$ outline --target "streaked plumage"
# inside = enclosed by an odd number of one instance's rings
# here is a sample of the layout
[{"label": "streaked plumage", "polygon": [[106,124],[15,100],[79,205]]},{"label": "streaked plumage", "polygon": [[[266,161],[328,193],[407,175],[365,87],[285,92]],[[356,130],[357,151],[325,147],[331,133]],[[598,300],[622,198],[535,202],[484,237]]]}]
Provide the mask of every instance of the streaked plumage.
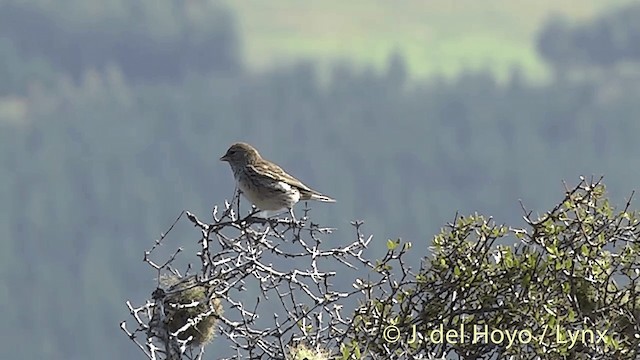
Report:
[{"label": "streaked plumage", "polygon": [[290,209],[301,200],[314,200],[326,202],[335,202],[335,200],[320,193],[310,188],[299,180],[285,172],[281,167],[261,157],[257,150],[247,143],[238,142],[232,145],[220,159],[229,163],[231,167],[238,186],[244,196],[261,210],[272,211],[284,209]]}]

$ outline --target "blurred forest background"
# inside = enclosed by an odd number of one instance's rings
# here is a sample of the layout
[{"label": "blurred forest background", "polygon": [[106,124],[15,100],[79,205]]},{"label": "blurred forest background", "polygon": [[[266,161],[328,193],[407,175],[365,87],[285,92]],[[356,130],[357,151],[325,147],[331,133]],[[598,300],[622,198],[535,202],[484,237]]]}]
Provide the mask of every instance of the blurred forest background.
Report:
[{"label": "blurred forest background", "polygon": [[[628,1],[419,1],[258,1],[214,2],[202,0],[0,0],[0,350],[2,359],[134,359],[143,357],[117,326],[128,317],[124,301],[142,302],[154,288],[153,274],[141,260],[144,252],[185,208],[206,219],[213,206],[234,195],[231,170],[218,160],[232,141],[245,140],[311,186],[339,200],[336,204],[312,204],[312,220],[339,229],[328,241],[354,239],[349,221],[361,218],[379,243],[370,256],[386,252],[385,239],[400,237],[414,243],[417,256],[427,255],[430,238],[458,212],[492,214],[498,223],[521,224],[520,198],[528,208],[542,212],[562,197],[561,179],[575,185],[578,175],[604,175],[611,196],[619,206],[638,184],[640,173],[640,3]],[[197,234],[165,243],[167,253],[179,246],[195,250]]]}]

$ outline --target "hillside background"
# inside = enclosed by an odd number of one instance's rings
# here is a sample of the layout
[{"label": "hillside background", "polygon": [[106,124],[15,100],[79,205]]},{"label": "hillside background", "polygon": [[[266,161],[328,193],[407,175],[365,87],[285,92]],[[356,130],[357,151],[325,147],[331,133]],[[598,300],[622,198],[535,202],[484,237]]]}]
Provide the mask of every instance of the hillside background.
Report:
[{"label": "hillside background", "polygon": [[[386,251],[385,239],[401,237],[415,244],[415,257],[427,255],[430,238],[457,213],[479,212],[512,225],[521,224],[520,198],[528,208],[542,213],[563,195],[562,179],[574,184],[580,175],[604,175],[613,202],[621,206],[640,180],[640,2],[631,1],[455,1],[343,1],[301,2],[292,0],[216,2],[201,0],[58,0],[0,0],[0,315],[0,357],[4,359],[134,359],[143,357],[117,326],[129,316],[124,301],[143,302],[154,288],[153,274],[142,262],[143,254],[185,208],[206,219],[213,206],[233,196],[232,174],[227,164],[217,161],[232,141],[250,141],[263,153],[315,188],[339,200],[336,204],[312,204],[312,220],[339,229],[327,241],[339,243],[355,236],[348,222],[359,218],[379,242],[369,255],[378,256]],[[168,254],[181,245],[189,255],[199,237],[183,224],[163,249]],[[216,351],[209,351],[206,359],[216,359]]]}]

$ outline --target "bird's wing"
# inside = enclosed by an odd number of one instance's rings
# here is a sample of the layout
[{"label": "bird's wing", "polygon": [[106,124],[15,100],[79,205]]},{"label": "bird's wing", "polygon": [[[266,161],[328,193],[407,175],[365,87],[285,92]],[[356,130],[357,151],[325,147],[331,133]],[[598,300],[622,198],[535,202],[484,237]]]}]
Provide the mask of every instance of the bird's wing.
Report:
[{"label": "bird's wing", "polygon": [[303,183],[294,177],[290,175],[277,165],[273,163],[258,163],[253,165],[248,165],[248,168],[260,174],[268,177],[277,181],[281,181],[297,188],[301,190],[307,191],[313,193],[317,193],[316,191],[311,189]]}]

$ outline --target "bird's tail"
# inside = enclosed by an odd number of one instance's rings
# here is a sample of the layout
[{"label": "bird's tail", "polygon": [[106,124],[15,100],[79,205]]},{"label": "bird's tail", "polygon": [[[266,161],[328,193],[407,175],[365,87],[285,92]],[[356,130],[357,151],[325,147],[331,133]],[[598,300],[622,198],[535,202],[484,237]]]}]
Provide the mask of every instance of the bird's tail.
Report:
[{"label": "bird's tail", "polygon": [[319,193],[311,193],[309,199],[311,200],[315,200],[323,202],[336,202],[336,200],[327,196],[323,195]]}]

